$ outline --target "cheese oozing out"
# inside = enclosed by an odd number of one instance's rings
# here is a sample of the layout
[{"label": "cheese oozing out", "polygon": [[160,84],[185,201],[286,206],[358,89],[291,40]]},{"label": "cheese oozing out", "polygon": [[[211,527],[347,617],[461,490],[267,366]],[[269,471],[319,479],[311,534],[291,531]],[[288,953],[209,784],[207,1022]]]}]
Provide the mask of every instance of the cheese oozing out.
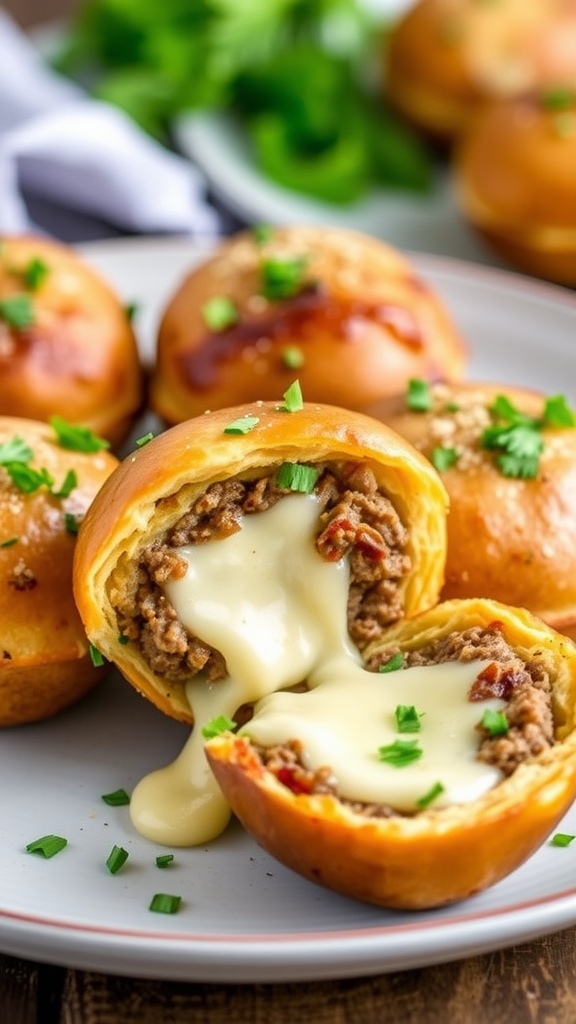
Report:
[{"label": "cheese oozing out", "polygon": [[[177,549],[189,566],[183,578],[166,583],[164,590],[183,625],[224,654],[229,675],[214,684],[195,676],[187,686],[187,695],[196,724],[184,748],[173,763],[141,779],[131,798],[131,816],[136,828],[152,840],[186,847],[209,841],[223,830],[231,813],[205,759],[202,726],[218,715],[233,717],[240,704],[255,703],[255,715],[242,731],[266,747],[295,738],[303,740],[305,764],[312,768],[330,766],[342,797],[356,801],[386,803],[400,811],[414,811],[423,795],[439,782],[443,790],[434,805],[471,801],[500,780],[499,770],[476,761],[479,738],[475,729],[486,707],[501,708],[503,701],[469,702],[466,694],[485,662],[434,665],[381,674],[366,671],[347,631],[349,560],[327,562],[314,546],[319,510],[315,495],[295,494],[284,497],[267,511],[242,517],[241,529],[226,538]],[[415,705],[422,725],[415,737],[423,752],[418,760],[400,769],[379,760],[378,749],[399,739],[394,709],[399,705]],[[309,688],[306,692],[285,692],[305,679]]]}]

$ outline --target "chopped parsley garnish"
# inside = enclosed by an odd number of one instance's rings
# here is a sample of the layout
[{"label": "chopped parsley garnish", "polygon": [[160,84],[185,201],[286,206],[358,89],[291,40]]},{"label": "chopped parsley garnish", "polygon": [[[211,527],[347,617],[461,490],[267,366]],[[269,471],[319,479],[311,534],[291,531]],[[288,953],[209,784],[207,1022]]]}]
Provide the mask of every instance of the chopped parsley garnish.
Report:
[{"label": "chopped parsley garnish", "polygon": [[0,542],[0,548],[8,548],[13,546],[18,543],[20,537],[12,537]]},{"label": "chopped parsley garnish", "polygon": [[305,361],[303,352],[299,347],[292,345],[284,348],[281,355],[283,364],[287,369],[295,370],[303,367]]},{"label": "chopped parsley garnish", "polygon": [[273,235],[273,229],[270,225],[264,224],[256,224],[251,228],[252,237],[257,244],[263,244],[269,241]]},{"label": "chopped parsley garnish", "polygon": [[554,395],[546,398],[542,420],[544,426],[560,428],[567,428],[576,426],[576,412],[570,408],[564,395]]},{"label": "chopped parsley garnish", "polygon": [[247,415],[246,416],[238,418],[230,423],[225,427],[223,432],[226,434],[237,435],[243,435],[252,431],[259,422],[259,417]]},{"label": "chopped parsley garnish", "polygon": [[158,893],[153,896],[148,909],[153,912],[169,914],[173,914],[177,912],[181,903],[182,896],[162,893]]},{"label": "chopped parsley garnish", "polygon": [[284,403],[278,407],[280,411],[293,412],[301,411],[304,406],[301,388],[299,381],[295,379],[283,394]]},{"label": "chopped parsley garnish", "polygon": [[53,834],[49,834],[35,840],[27,844],[25,850],[30,853],[40,853],[44,858],[49,859],[58,853],[66,847],[68,842],[66,838]]},{"label": "chopped parsley garnish", "polygon": [[308,261],[306,257],[297,257],[293,258],[267,258],[262,260],[260,268],[261,272],[261,292],[263,296],[273,301],[291,298],[300,292],[303,286],[306,266]]},{"label": "chopped parsley garnish", "polygon": [[111,874],[116,874],[121,869],[128,859],[129,855],[125,849],[116,845],[114,845],[106,861],[106,866]]},{"label": "chopped parsley garnish", "polygon": [[225,715],[219,715],[214,718],[204,725],[202,729],[202,734],[204,738],[209,739],[216,737],[224,732],[233,730],[237,726],[235,722]]},{"label": "chopped parsley garnish", "polygon": [[91,660],[94,667],[100,667],[105,664],[106,660],[103,654],[91,643],[89,646],[89,651]]},{"label": "chopped parsley garnish", "polygon": [[130,796],[124,788],[120,788],[116,790],[101,796],[101,799],[109,806],[125,806],[130,804]]},{"label": "chopped parsley garnish", "polygon": [[437,446],[433,448],[431,455],[431,460],[436,470],[440,473],[444,472],[455,465],[458,460],[458,453],[454,447]]},{"label": "chopped parsley garnish", "polygon": [[482,715],[481,724],[491,736],[503,735],[507,733],[509,729],[509,724],[505,712],[501,710],[486,709]]},{"label": "chopped parsley garnish", "polygon": [[0,444],[0,465],[5,466],[11,463],[19,462],[20,463],[27,463],[31,460],[33,453],[31,449],[22,438],[15,436],[9,440]]},{"label": "chopped parsley garnish", "polygon": [[398,732],[403,733],[410,733],[419,732],[421,728],[421,715],[414,705],[405,705],[399,704],[395,710],[395,716]]},{"label": "chopped parsley garnish", "polygon": [[109,441],[99,437],[88,427],[71,423],[59,416],[53,416],[50,420],[50,424],[55,432],[60,446],[66,449],[86,453],[93,453],[110,447]]},{"label": "chopped parsley garnish", "polygon": [[46,486],[50,491],[55,481],[48,471],[44,468],[37,470],[32,467],[20,462],[7,463],[9,464],[4,463],[5,468],[8,473],[13,484],[24,493],[29,494],[33,493],[41,487]]},{"label": "chopped parsley garnish", "polygon": [[552,837],[550,841],[551,845],[561,847],[567,847],[576,839],[575,835],[563,833],[555,833]]},{"label": "chopped parsley garnish", "polygon": [[560,395],[552,396],[546,399],[541,417],[537,418],[524,414],[504,395],[499,395],[489,410],[495,422],[483,432],[481,440],[483,448],[497,452],[495,463],[504,475],[511,478],[534,479],[538,474],[540,457],[544,448],[544,438],[541,431],[545,428],[568,428],[576,425],[576,415],[569,407],[564,396]]},{"label": "chopped parsley garnish", "polygon": [[380,761],[399,768],[406,766],[421,758],[423,754],[422,750],[418,745],[418,739],[397,739],[391,744],[382,746],[378,748],[378,757]]},{"label": "chopped parsley garnish", "polygon": [[297,463],[284,463],[278,468],[277,479],[277,484],[280,488],[308,494],[312,493],[320,474],[318,469],[313,467]]},{"label": "chopped parsley garnish", "polygon": [[213,331],[218,332],[223,331],[235,324],[238,320],[238,312],[234,303],[228,297],[222,296],[216,296],[206,302],[202,308],[202,312],[203,318],[207,326]]},{"label": "chopped parsley garnish", "polygon": [[54,497],[62,499],[68,497],[77,486],[78,482],[77,474],[75,470],[72,469],[67,471],[64,481],[58,490],[52,490],[51,492]]},{"label": "chopped parsley garnish", "polygon": [[29,295],[25,293],[19,293],[0,300],[0,320],[2,320],[8,325],[16,329],[23,329],[32,325],[35,321],[35,315],[31,299]]},{"label": "chopped parsley garnish", "polygon": [[157,856],[155,860],[156,866],[161,869],[165,869],[174,862],[174,854],[163,854]]},{"label": "chopped parsley garnish", "polygon": [[442,783],[436,781],[424,795],[415,801],[416,805],[419,809],[424,809],[440,796],[444,791],[444,787]]},{"label": "chopped parsley garnish", "polygon": [[146,446],[155,436],[153,432],[149,432],[135,440],[136,446],[140,448]]},{"label": "chopped parsley garnish", "polygon": [[406,398],[406,402],[407,406],[410,410],[419,412],[428,411],[432,408],[432,395],[429,383],[425,380],[417,378],[411,378],[408,383],[408,388]]},{"label": "chopped parsley garnish", "polygon": [[576,92],[573,88],[560,86],[545,90],[541,96],[541,103],[544,108],[551,111],[562,111],[570,108],[576,101]]},{"label": "chopped parsley garnish", "polygon": [[120,632],[117,639],[119,644],[121,645],[125,645],[129,644],[129,637],[121,633]]},{"label": "chopped parsley garnish", "polygon": [[49,272],[49,268],[45,261],[39,257],[32,257],[24,270],[23,276],[26,286],[32,291],[36,291],[42,284]]},{"label": "chopped parsley garnish", "polygon": [[74,514],[69,512],[64,512],[64,522],[65,528],[68,533],[72,535],[77,535],[79,528],[79,521],[78,517]]},{"label": "chopped parsley garnish", "polygon": [[404,662],[402,652],[398,651],[386,662],[379,666],[378,673],[386,673],[399,670],[399,669],[403,668]]},{"label": "chopped parsley garnish", "polygon": [[139,309],[139,303],[135,301],[126,304],[124,308],[126,317],[131,324]]}]

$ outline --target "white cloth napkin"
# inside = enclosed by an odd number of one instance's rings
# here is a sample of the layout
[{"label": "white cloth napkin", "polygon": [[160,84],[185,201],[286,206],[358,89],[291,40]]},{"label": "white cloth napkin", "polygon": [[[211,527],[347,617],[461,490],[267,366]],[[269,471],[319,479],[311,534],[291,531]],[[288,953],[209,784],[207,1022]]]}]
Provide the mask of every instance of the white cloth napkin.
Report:
[{"label": "white cloth napkin", "polygon": [[17,234],[36,229],[26,202],[27,194],[91,217],[99,218],[122,230],[137,233],[176,233],[213,236],[219,229],[218,216],[205,197],[205,182],[196,167],[151,139],[118,109],[88,97],[80,88],[53,72],[11,18],[0,9],[0,232]]}]

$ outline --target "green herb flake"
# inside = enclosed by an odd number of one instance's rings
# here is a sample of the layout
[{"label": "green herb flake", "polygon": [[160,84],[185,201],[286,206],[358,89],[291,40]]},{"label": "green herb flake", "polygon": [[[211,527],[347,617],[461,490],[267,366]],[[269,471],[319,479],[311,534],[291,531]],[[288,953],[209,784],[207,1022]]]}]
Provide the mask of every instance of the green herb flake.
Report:
[{"label": "green herb flake", "polygon": [[444,472],[456,465],[459,456],[455,448],[451,447],[437,446],[433,448],[431,455],[431,460],[436,470],[440,473]]},{"label": "green herb flake", "polygon": [[119,644],[124,646],[129,644],[129,637],[123,634],[119,634],[117,638],[117,640]]},{"label": "green herb flake", "polygon": [[55,481],[45,468],[38,470],[19,462],[12,463],[4,464],[7,472],[11,480],[15,487],[24,493],[31,494],[38,490],[40,487],[45,486],[51,490]]},{"label": "green herb flake", "polygon": [[402,653],[398,651],[386,662],[379,666],[378,673],[386,673],[396,671],[403,668],[404,662]]},{"label": "green herb flake", "polygon": [[161,869],[164,869],[170,866],[174,861],[174,854],[163,854],[157,856],[155,860],[156,866]]},{"label": "green herb flake", "polygon": [[403,733],[412,733],[421,731],[421,715],[414,705],[406,705],[398,704],[395,710],[395,716],[398,732]]},{"label": "green herb flake", "polygon": [[2,320],[9,326],[19,330],[24,329],[33,325],[35,321],[35,315],[31,299],[29,295],[25,293],[19,293],[0,300],[0,320]]},{"label": "green herb flake", "polygon": [[77,535],[79,528],[79,521],[78,517],[74,514],[69,512],[64,512],[64,524],[66,532],[72,535]]},{"label": "green herb flake", "polygon": [[408,383],[408,388],[406,398],[406,405],[412,411],[423,412],[432,410],[432,395],[429,383],[425,380],[417,378],[411,378]]},{"label": "green herb flake", "polygon": [[39,257],[32,257],[25,268],[23,274],[24,280],[27,287],[34,292],[38,290],[46,278],[49,272],[49,268],[45,261]]},{"label": "green herb flake", "polygon": [[53,834],[48,834],[27,844],[25,850],[30,853],[37,853],[41,855],[46,859],[50,859],[65,848],[69,842],[66,838]]},{"label": "green herb flake", "polygon": [[302,368],[304,365],[305,360],[303,352],[299,347],[293,345],[287,346],[282,350],[281,357],[283,365],[288,369],[295,370]]},{"label": "green herb flake", "polygon": [[561,428],[570,428],[576,426],[576,413],[569,405],[565,396],[561,395],[549,396],[545,401],[544,410],[542,419],[544,427]]},{"label": "green herb flake", "polygon": [[498,395],[489,410],[495,422],[482,433],[481,440],[483,448],[496,452],[495,461],[502,474],[508,477],[524,479],[534,479],[538,475],[540,459],[545,444],[542,430],[547,427],[560,428],[573,427],[576,423],[576,414],[569,406],[564,396],[556,395],[545,400],[542,416],[539,419],[522,413],[505,395]]},{"label": "green herb flake", "polygon": [[119,788],[116,790],[102,795],[101,798],[108,806],[118,807],[116,806],[125,806],[130,804],[130,796],[124,788]]},{"label": "green herb flake", "polygon": [[212,331],[219,332],[223,331],[235,324],[238,320],[238,312],[235,305],[232,300],[224,296],[215,296],[203,305],[202,310],[202,315],[205,323]]},{"label": "green herb flake", "polygon": [[541,96],[541,104],[546,110],[553,111],[564,111],[570,108],[576,100],[576,92],[571,87],[554,87],[544,91]]},{"label": "green herb flake", "polygon": [[174,914],[179,910],[181,903],[181,896],[177,895],[161,893],[156,893],[153,897],[149,905],[149,910],[157,913]]},{"label": "green herb flake", "polygon": [[283,411],[292,413],[300,411],[304,408],[303,398],[299,379],[292,382],[283,395],[284,403],[278,407],[280,411]]},{"label": "green herb flake", "polygon": [[538,476],[539,462],[544,446],[544,439],[536,426],[519,423],[502,426],[495,425],[486,428],[482,436],[482,444],[484,448],[498,452],[496,459],[496,463],[503,475],[510,478],[527,479],[534,479]]},{"label": "green herb flake", "polygon": [[51,493],[55,497],[61,499],[67,498],[78,485],[78,480],[76,471],[72,469],[67,471],[64,481],[58,490],[52,489]]},{"label": "green herb flake", "polygon": [[32,458],[33,454],[32,450],[22,438],[16,436],[5,442],[0,444],[0,465],[4,466],[17,462],[25,464],[29,462]]},{"label": "green herb flake", "polygon": [[133,322],[138,311],[140,307],[138,302],[133,301],[126,304],[124,308],[125,313],[127,320],[131,323]]},{"label": "green herb flake", "polygon": [[106,662],[104,655],[92,644],[89,645],[89,650],[91,661],[94,667],[102,667]]},{"label": "green herb flake", "polygon": [[484,729],[492,736],[503,735],[507,733],[509,729],[509,724],[505,712],[501,710],[486,709],[482,715],[481,724]]},{"label": "green herb flake", "polygon": [[12,537],[0,542],[0,548],[9,548],[13,546],[18,543],[20,537]]},{"label": "green herb flake", "polygon": [[320,474],[318,469],[314,467],[296,463],[284,463],[278,468],[277,479],[277,484],[280,488],[297,492],[309,494],[313,492],[317,481]]},{"label": "green herb flake", "polygon": [[273,236],[273,228],[267,224],[257,224],[252,227],[251,231],[254,241],[259,245],[269,242]]},{"label": "green herb flake", "polygon": [[296,257],[294,258],[271,258],[263,259],[260,266],[261,276],[261,292],[264,297],[273,301],[277,301],[294,297],[302,290],[304,284],[306,267],[308,261],[306,257]]},{"label": "green herb flake", "polygon": [[87,453],[94,453],[103,449],[107,449],[111,446],[107,440],[97,436],[89,427],[71,423],[59,416],[52,416],[49,422],[55,432],[59,445],[64,449]]},{"label": "green herb flake", "polygon": [[214,718],[205,724],[202,729],[202,736],[207,739],[213,738],[227,731],[235,729],[236,723],[225,715],[219,715]]},{"label": "green herb flake", "polygon": [[106,861],[106,866],[110,873],[114,875],[119,872],[130,856],[125,849],[116,845],[114,845]]},{"label": "green herb flake", "polygon": [[429,806],[433,802],[446,790],[442,783],[436,781],[424,795],[415,801],[417,807],[422,810]]},{"label": "green herb flake", "polygon": [[567,847],[576,839],[575,835],[564,833],[556,833],[551,837],[550,843],[552,846],[563,847]]},{"label": "green herb flake", "polygon": [[378,748],[378,759],[382,762],[400,768],[409,765],[422,757],[423,751],[418,745],[418,739],[398,739],[392,743]]},{"label": "green herb flake", "polygon": [[153,440],[155,436],[153,432],[148,432],[147,434],[143,435],[136,440],[136,446],[139,448],[146,446],[149,442]]},{"label": "green herb flake", "polygon": [[238,418],[230,423],[224,428],[223,433],[233,435],[244,435],[250,432],[256,427],[259,422],[259,417],[247,415],[246,416]]}]

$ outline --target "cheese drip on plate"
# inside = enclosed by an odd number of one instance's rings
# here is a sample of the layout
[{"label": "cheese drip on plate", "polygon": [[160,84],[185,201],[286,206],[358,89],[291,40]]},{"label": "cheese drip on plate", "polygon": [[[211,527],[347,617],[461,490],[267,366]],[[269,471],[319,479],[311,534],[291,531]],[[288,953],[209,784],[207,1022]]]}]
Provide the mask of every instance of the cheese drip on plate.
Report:
[{"label": "cheese drip on plate", "polygon": [[[224,654],[229,676],[213,685],[196,676],[186,688],[196,725],[177,760],[141,780],[131,798],[131,816],[137,830],[155,841],[171,845],[189,846],[207,842],[224,830],[230,812],[204,757],[202,727],[219,714],[232,718],[241,704],[255,703],[255,716],[243,731],[262,744],[269,745],[302,738],[307,765],[317,768],[328,764],[337,778],[341,795],[352,800],[389,803],[398,810],[415,810],[415,803],[431,786],[441,782],[444,803],[472,800],[499,781],[499,771],[475,760],[479,740],[474,728],[486,707],[501,708],[503,701],[468,702],[466,693],[485,662],[421,667],[383,674],[367,672],[347,632],[349,561],[327,562],[315,548],[319,509],[316,495],[287,495],[266,511],[243,517],[238,531],[224,539],[180,547],[177,553],[189,564],[185,576],[166,584],[164,590],[183,625]],[[379,761],[378,748],[398,738],[394,711],[398,704],[415,705],[422,718],[418,741],[424,753],[417,762],[399,769]],[[280,692],[305,680],[310,690],[303,693]]]}]

